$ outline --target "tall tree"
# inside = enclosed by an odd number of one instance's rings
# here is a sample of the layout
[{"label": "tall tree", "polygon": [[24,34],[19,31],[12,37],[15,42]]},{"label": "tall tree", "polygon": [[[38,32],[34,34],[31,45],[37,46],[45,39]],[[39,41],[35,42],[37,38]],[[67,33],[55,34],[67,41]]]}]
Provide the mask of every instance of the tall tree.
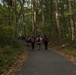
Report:
[{"label": "tall tree", "polygon": [[32,32],[34,35],[34,0],[31,0],[32,4],[31,2],[32,14]]},{"label": "tall tree", "polygon": [[36,10],[35,5],[36,7],[35,0],[32,0],[32,5],[31,3],[32,11],[32,32],[36,38]]},{"label": "tall tree", "polygon": [[58,4],[58,0],[55,0],[56,12],[55,11],[56,17],[57,26],[58,30],[59,38],[61,41],[61,32],[59,19],[59,15]]},{"label": "tall tree", "polygon": [[26,35],[26,31],[25,22],[25,15],[24,8],[25,0],[23,0],[23,21],[24,31],[24,35]]},{"label": "tall tree", "polygon": [[74,26],[74,22],[72,16],[72,7],[71,3],[72,5],[72,0],[68,0],[69,9],[70,17],[71,30],[71,36],[73,41],[75,38]]},{"label": "tall tree", "polygon": [[41,0],[41,5],[42,17],[42,38],[44,35],[44,10],[43,5],[44,7],[43,2],[43,0]]},{"label": "tall tree", "polygon": [[50,9],[51,11],[49,12],[51,12],[50,16],[51,28],[50,26],[51,33],[52,35],[51,34],[51,38],[53,36],[54,38],[55,36],[55,24],[54,26],[55,22],[54,19],[55,21],[55,10],[54,1],[52,0],[50,0],[50,6],[51,4]]}]

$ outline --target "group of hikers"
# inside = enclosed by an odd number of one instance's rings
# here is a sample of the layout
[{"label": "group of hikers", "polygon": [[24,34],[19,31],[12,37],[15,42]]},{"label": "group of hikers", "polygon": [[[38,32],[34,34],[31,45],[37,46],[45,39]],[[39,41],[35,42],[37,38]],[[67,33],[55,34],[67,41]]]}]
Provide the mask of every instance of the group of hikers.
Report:
[{"label": "group of hikers", "polygon": [[41,48],[42,42],[44,45],[46,51],[47,49],[49,40],[47,36],[45,34],[43,38],[39,37],[41,36],[39,34],[36,38],[33,36],[29,36],[26,38],[26,40],[24,36],[20,37],[24,40],[25,39],[25,40],[27,43],[31,43],[31,47],[33,51],[35,47],[35,43],[37,43],[39,51]]},{"label": "group of hikers", "polygon": [[39,34],[36,39],[34,36],[29,37],[28,41],[31,43],[31,46],[34,51],[35,45],[36,42],[38,46],[39,51],[41,48],[42,41],[45,47],[45,50],[47,50],[48,43],[49,41],[47,36],[45,34],[43,38],[39,37],[41,36]]}]

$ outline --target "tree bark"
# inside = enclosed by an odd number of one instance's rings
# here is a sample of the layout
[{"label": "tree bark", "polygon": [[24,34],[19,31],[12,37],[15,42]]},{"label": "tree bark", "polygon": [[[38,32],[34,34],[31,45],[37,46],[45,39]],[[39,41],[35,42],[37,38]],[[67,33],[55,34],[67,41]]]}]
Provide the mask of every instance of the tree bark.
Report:
[{"label": "tree bark", "polygon": [[75,38],[75,35],[74,32],[75,34],[74,29],[74,22],[72,16],[72,9],[71,4],[71,0],[68,0],[69,9],[70,17],[71,30],[71,34],[72,42]]},{"label": "tree bark", "polygon": [[41,6],[42,16],[42,38],[44,35],[44,11],[43,4],[43,0],[41,0],[40,4],[41,2]]},{"label": "tree bark", "polygon": [[61,40],[61,31],[60,27],[59,16],[58,5],[58,0],[55,0],[56,12],[55,12],[57,25],[59,37],[59,40]]},{"label": "tree bark", "polygon": [[23,34],[26,35],[26,31],[25,22],[25,18],[24,7],[25,0],[23,0]]},{"label": "tree bark", "polygon": [[36,38],[36,13],[35,4],[35,0],[32,0],[31,6],[32,10],[32,35],[33,33]]},{"label": "tree bark", "polygon": [[32,10],[32,32],[34,35],[34,0],[32,0],[31,6]]}]

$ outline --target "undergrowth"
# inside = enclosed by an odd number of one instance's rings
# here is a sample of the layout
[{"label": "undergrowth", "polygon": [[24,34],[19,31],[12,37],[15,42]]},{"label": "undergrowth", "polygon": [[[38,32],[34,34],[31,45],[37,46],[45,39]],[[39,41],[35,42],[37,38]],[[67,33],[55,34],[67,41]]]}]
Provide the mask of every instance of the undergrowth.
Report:
[{"label": "undergrowth", "polygon": [[5,45],[5,46],[0,48],[0,74],[6,69],[10,66],[14,64],[14,63],[17,59],[21,53],[22,51],[20,44],[20,42],[14,42],[13,45]]},{"label": "undergrowth", "polygon": [[70,55],[76,56],[76,41],[60,41],[62,42],[56,41],[52,41],[50,45],[50,47],[55,49],[56,50],[63,52]]}]

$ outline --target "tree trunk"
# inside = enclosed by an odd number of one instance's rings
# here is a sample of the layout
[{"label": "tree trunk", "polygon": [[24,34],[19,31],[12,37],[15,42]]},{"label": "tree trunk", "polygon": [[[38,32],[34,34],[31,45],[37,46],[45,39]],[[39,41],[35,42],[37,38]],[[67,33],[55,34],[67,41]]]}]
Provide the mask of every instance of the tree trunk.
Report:
[{"label": "tree trunk", "polygon": [[32,32],[34,35],[34,0],[32,0],[31,6],[32,10]]},{"label": "tree trunk", "polygon": [[59,16],[58,5],[58,0],[55,0],[56,12],[55,11],[56,16],[57,28],[58,28],[59,40],[61,40],[61,31],[60,27]]},{"label": "tree trunk", "polygon": [[31,9],[32,7],[32,35],[33,33],[36,38],[36,13],[35,4],[35,0],[32,0]]},{"label": "tree trunk", "polygon": [[[73,21],[74,25],[74,30],[75,34],[74,32],[76,38],[76,13],[74,10],[73,19],[74,23]],[[75,10],[76,8],[76,0],[73,0],[73,9]]]},{"label": "tree trunk", "polygon": [[26,31],[25,22],[25,18],[24,7],[25,0],[23,0],[23,34],[26,35]]},{"label": "tree trunk", "polygon": [[56,34],[55,30],[54,23],[55,18],[54,20],[55,16],[55,12],[54,7],[55,9],[54,5],[54,1],[52,0],[50,0],[50,4],[51,6],[50,11],[51,9],[50,20],[51,23],[50,28],[50,32],[52,32],[51,35],[51,37],[55,38],[55,32]]},{"label": "tree trunk", "polygon": [[13,21],[14,29],[14,37],[16,37],[17,39],[18,35],[18,29],[17,18],[16,19],[17,13],[17,9],[16,0],[13,0],[13,19],[14,23]]},{"label": "tree trunk", "polygon": [[71,4],[71,0],[68,0],[69,4],[68,3],[69,7],[70,18],[71,30],[71,34],[72,42],[75,38],[74,32],[75,34],[74,29],[74,24],[72,16],[72,9]]},{"label": "tree trunk", "polygon": [[44,35],[44,11],[43,4],[43,0],[41,0],[41,5],[42,17],[42,38]]}]

